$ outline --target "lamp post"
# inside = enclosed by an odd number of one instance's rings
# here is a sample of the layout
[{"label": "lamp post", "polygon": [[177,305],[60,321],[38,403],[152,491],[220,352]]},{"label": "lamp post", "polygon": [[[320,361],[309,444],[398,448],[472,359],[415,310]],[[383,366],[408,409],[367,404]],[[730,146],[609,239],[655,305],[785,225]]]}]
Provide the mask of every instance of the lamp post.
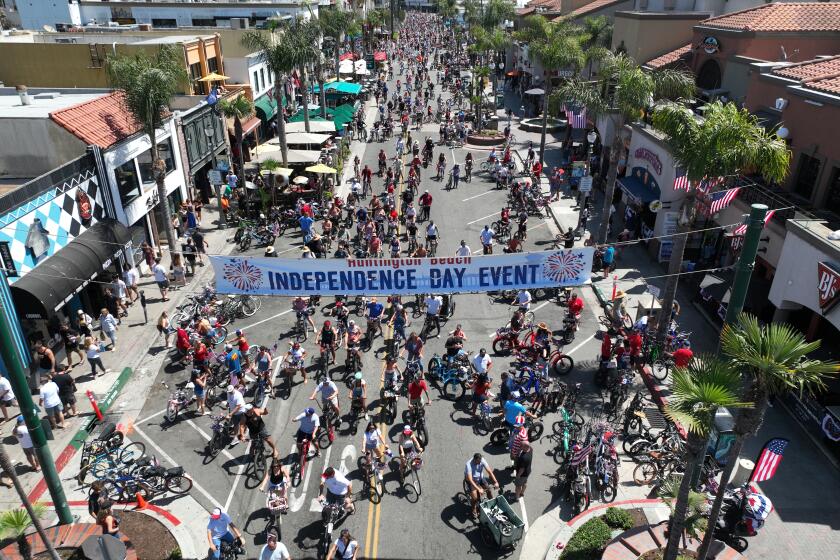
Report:
[{"label": "lamp post", "polygon": [[[590,181],[589,186],[589,190],[585,192],[579,189],[579,220],[578,227],[585,226],[585,220],[584,215],[586,211],[587,203],[589,197],[589,193],[592,187]],[[586,173],[586,177],[591,177],[590,163],[591,159],[593,145],[597,138],[597,135],[593,129],[586,136],[588,143]]]}]

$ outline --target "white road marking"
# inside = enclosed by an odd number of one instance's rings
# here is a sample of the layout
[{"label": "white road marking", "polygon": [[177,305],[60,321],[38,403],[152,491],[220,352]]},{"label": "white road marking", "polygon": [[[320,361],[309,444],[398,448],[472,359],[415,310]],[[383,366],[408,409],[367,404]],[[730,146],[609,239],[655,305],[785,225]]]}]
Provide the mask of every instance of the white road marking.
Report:
[{"label": "white road marking", "polygon": [[[192,427],[207,441],[211,441],[211,436],[205,432],[194,423],[191,419],[187,419],[186,423]],[[221,452],[225,457],[231,460],[236,460],[228,450],[222,448]]]},{"label": "white road marking", "polygon": [[466,223],[466,225],[471,225],[478,222],[485,220],[488,218],[495,216],[499,213],[495,212],[491,214]]},{"label": "white road marking", "polygon": [[464,202],[472,200],[489,194],[492,194],[496,191],[490,190],[483,193],[476,195],[472,196],[462,200],[461,202]]},{"label": "white road marking", "polygon": [[145,418],[144,419],[135,421],[135,426],[138,424],[143,424],[150,420],[151,420],[165,413],[167,409],[164,409]]},{"label": "white road marking", "polygon": [[[303,505],[305,498],[308,485],[313,468],[312,461],[316,457],[313,457],[307,461],[306,471],[302,485],[302,495],[296,498],[294,503],[290,509],[293,511],[298,511]],[[293,444],[292,453],[296,453],[296,444]]]},{"label": "white road marking", "polygon": [[[312,512],[317,512],[319,513],[323,511],[323,504],[319,501],[320,491],[317,496],[310,501],[310,506],[309,510]],[[322,474],[329,464],[331,456],[332,446],[327,448],[324,458],[324,464],[322,468]]]},{"label": "white road marking", "polygon": [[[180,466],[171,459],[162,449],[138,427],[135,425],[134,430],[150,444],[162,458],[174,466]],[[221,508],[221,504],[193,479],[193,487],[206,497],[213,506]]]},{"label": "white road marking", "polygon": [[524,496],[519,498],[519,504],[521,508],[521,517],[524,524],[524,532],[528,533],[529,525],[526,508],[524,500]]},{"label": "white road marking", "polygon": [[565,352],[566,355],[570,355],[580,348],[595,337],[596,333],[593,333],[593,334],[577,345],[574,348],[567,352]]},{"label": "white road marking", "polygon": [[286,314],[292,312],[292,308],[288,310],[284,311],[250,325],[245,326],[239,328],[243,331],[264,323],[271,320]]},{"label": "white road marking", "polygon": [[358,455],[355,446],[351,444],[347,444],[343,449],[341,455],[339,470],[342,474],[346,475],[349,470],[346,464],[345,465],[345,460],[349,458],[353,462],[355,461]]},{"label": "white road marking", "polygon": [[530,231],[539,227],[542,227],[548,224],[544,221],[541,223],[526,229],[528,230],[525,231]]},{"label": "white road marking", "polygon": [[239,469],[234,478],[231,489],[224,506],[223,511],[228,511],[231,502],[237,485],[241,477],[245,470],[248,463],[247,462],[239,465]]}]

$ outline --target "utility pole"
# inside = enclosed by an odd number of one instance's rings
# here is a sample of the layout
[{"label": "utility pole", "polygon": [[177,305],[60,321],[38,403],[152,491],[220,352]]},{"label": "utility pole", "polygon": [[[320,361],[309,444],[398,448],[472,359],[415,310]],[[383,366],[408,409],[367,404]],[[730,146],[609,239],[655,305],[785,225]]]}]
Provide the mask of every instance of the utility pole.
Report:
[{"label": "utility pole", "polygon": [[60,524],[70,524],[74,522],[52,455],[47,445],[47,440],[27,382],[23,364],[15,349],[10,325],[12,320],[9,311],[5,305],[0,304],[0,353],[7,369],[14,394],[18,401],[42,469],[42,473],[54,505]]},{"label": "utility pole", "polygon": [[734,324],[743,308],[752,274],[762,231],[765,224],[765,217],[768,210],[768,206],[761,204],[752,204],[747,222],[747,229],[745,233],[743,247],[737,264],[724,323],[728,325]]}]

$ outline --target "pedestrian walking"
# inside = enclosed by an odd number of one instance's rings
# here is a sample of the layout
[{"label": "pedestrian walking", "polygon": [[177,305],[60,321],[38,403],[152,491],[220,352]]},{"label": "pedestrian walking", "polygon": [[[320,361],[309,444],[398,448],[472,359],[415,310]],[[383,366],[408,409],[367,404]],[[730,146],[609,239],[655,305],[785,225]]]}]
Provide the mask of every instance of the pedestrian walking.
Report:
[{"label": "pedestrian walking", "polygon": [[205,410],[205,403],[206,387],[208,376],[208,372],[205,370],[194,368],[192,371],[190,381],[194,387],[193,389],[196,400],[196,413],[200,415],[205,415],[210,413]]},{"label": "pedestrian walking", "polygon": [[126,292],[128,300],[128,304],[131,305],[139,296],[139,292],[137,283],[138,281],[138,275],[136,269],[128,263],[125,263],[123,271],[123,277],[126,287]]},{"label": "pedestrian walking", "polygon": [[59,395],[59,389],[57,385],[52,379],[52,375],[47,375],[42,378],[42,383],[39,395],[39,402],[44,408],[51,426],[54,429],[58,428],[64,429],[63,405]]},{"label": "pedestrian walking", "polygon": [[533,455],[532,449],[530,444],[526,439],[520,443],[519,452],[514,463],[515,476],[514,480],[516,501],[521,499],[527,486],[527,480],[531,473],[531,467]]},{"label": "pedestrian walking", "polygon": [[169,282],[166,269],[160,264],[161,258],[156,258],[152,270],[156,282],[160,290],[162,301],[168,301],[167,294],[169,286]]},{"label": "pedestrian walking", "polygon": [[192,238],[187,238],[186,244],[182,245],[182,252],[185,258],[187,267],[188,267],[190,276],[195,274],[196,258],[196,248],[193,242]]},{"label": "pedestrian walking", "polygon": [[115,293],[110,288],[106,288],[104,292],[104,296],[106,304],[106,308],[110,314],[114,317],[118,325],[121,321],[120,318],[122,314],[122,308],[119,303],[119,299]]},{"label": "pedestrian walking", "polygon": [[41,469],[39,461],[35,452],[33,443],[24,419],[23,415],[18,415],[16,426],[13,430],[13,434],[22,448],[31,468],[36,472],[40,472]]},{"label": "pedestrian walking", "polygon": [[65,412],[64,417],[72,417],[77,415],[76,405],[77,401],[75,395],[77,389],[75,381],[64,365],[59,365],[56,373],[53,377],[53,381],[58,387],[59,397],[62,403]]},{"label": "pedestrian walking", "polygon": [[180,255],[172,255],[172,262],[173,284],[178,287],[182,287],[186,286],[186,272]]},{"label": "pedestrian walking", "polygon": [[86,314],[83,310],[79,309],[77,312],[77,323],[78,329],[80,336],[85,337],[93,337],[92,327],[93,319],[90,315]]},{"label": "pedestrian walking", "polygon": [[144,259],[147,265],[150,270],[154,267],[155,255],[153,248],[145,241],[141,243],[141,251]]},{"label": "pedestrian walking", "polygon": [[118,322],[107,308],[102,308],[100,314],[99,318],[101,335],[100,339],[104,341],[106,335],[110,341],[111,350],[114,350],[117,338],[116,332],[118,328]]},{"label": "pedestrian walking", "polygon": [[158,320],[157,325],[157,329],[160,334],[164,337],[165,346],[166,350],[170,348],[169,340],[172,333],[171,326],[167,311],[163,310]]},{"label": "pedestrian walking", "polygon": [[0,410],[2,410],[4,421],[8,421],[10,419],[8,413],[8,407],[17,406],[17,402],[11,386],[11,382],[4,376],[0,375]]},{"label": "pedestrian walking", "polygon": [[52,350],[44,345],[42,340],[35,343],[35,356],[38,362],[38,368],[37,375],[39,375],[38,382],[41,383],[41,381],[49,375],[55,372],[56,361],[55,356]]},{"label": "pedestrian walking", "polygon": [[101,359],[99,345],[92,336],[90,336],[85,338],[84,345],[86,356],[91,367],[91,375],[94,379],[96,376],[96,372],[97,366],[102,372],[103,376],[107,371],[104,366]]},{"label": "pedestrian walking", "polygon": [[195,246],[195,250],[198,256],[199,266],[204,266],[204,263],[202,255],[206,254],[206,249],[209,248],[209,244],[206,241],[203,234],[199,229],[195,229],[192,234],[191,238]]},{"label": "pedestrian walking", "polygon": [[77,353],[79,356],[79,365],[84,361],[84,354],[79,347],[80,337],[79,333],[71,328],[68,321],[64,321],[59,329],[59,333],[63,341],[67,360],[67,368],[73,368],[72,357],[73,353]]},{"label": "pedestrian walking", "polygon": [[127,285],[121,276],[115,276],[111,289],[117,297],[122,314],[125,314],[126,306],[126,301],[128,294],[128,290]]}]

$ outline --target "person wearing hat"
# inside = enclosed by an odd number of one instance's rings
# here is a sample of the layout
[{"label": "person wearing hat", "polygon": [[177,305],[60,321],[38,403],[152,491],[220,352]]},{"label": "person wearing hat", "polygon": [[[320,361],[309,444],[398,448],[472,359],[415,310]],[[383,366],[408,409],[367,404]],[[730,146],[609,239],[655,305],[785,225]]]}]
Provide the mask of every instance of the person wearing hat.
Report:
[{"label": "person wearing hat", "polygon": [[244,333],[241,329],[236,329],[235,334],[236,338],[231,343],[237,345],[241,356],[244,359],[246,371],[253,371],[253,366],[250,360],[249,353],[250,345]]},{"label": "person wearing hat", "polygon": [[82,337],[93,337],[92,329],[92,325],[93,319],[80,308],[77,312],[77,323],[78,329]]},{"label": "person wearing hat", "polygon": [[242,352],[238,349],[229,343],[224,346],[225,354],[225,364],[228,370],[230,377],[230,383],[236,387],[240,385],[240,379],[242,376]]},{"label": "person wearing hat", "polygon": [[359,409],[363,411],[365,420],[369,420],[369,417],[366,406],[367,387],[361,371],[355,373],[349,395],[352,404],[358,403]]},{"label": "person wearing hat", "polygon": [[24,415],[19,415],[16,421],[16,425],[13,430],[13,434],[18,441],[32,469],[36,472],[40,472],[41,468],[38,458],[35,452],[33,443],[24,419]]},{"label": "person wearing hat", "polygon": [[319,417],[314,408],[308,407],[302,413],[295,417],[292,421],[300,424],[296,436],[298,455],[300,458],[304,441],[309,441],[315,449],[315,456],[320,456],[320,450],[317,445],[317,436],[320,425]]},{"label": "person wearing hat", "polygon": [[277,255],[273,246],[268,246],[265,251],[264,257],[276,257]]},{"label": "person wearing hat", "polygon": [[218,560],[221,556],[221,542],[235,544],[241,548],[242,543],[242,535],[238,528],[234,525],[231,518],[227,513],[216,507],[211,512],[209,521],[207,527],[207,536],[212,558]]},{"label": "person wearing hat", "polygon": [[323,258],[325,255],[326,249],[325,251],[324,243],[322,238],[318,233],[314,233],[311,239],[305,244],[310,250],[313,256],[317,258]]},{"label": "person wearing hat", "polygon": [[306,371],[305,366],[307,352],[301,346],[299,342],[295,341],[290,348],[282,362],[286,364],[284,369],[287,375],[293,376],[295,371],[300,371],[304,383],[307,383]]},{"label": "person wearing hat", "polygon": [[406,424],[403,429],[398,439],[398,448],[401,467],[404,472],[408,464],[417,456],[423,452],[423,448],[420,444],[410,425]]},{"label": "person wearing hat", "polygon": [[[356,511],[352,502],[352,482],[345,477],[341,472],[337,471],[332,467],[327,467],[323,474],[319,489],[319,500],[326,502],[328,504],[343,504],[345,509],[351,514]],[[323,494],[326,488],[326,495]]]},{"label": "person wearing hat", "polygon": [[268,432],[263,416],[268,414],[268,408],[260,408],[246,403],[245,410],[245,414],[244,423],[248,431],[249,437],[252,442],[258,439],[262,439],[271,450],[273,459],[277,459],[279,454],[275,444],[271,436]]},{"label": "person wearing hat", "polygon": [[[266,543],[260,553],[259,560],[290,560],[290,556],[287,548],[283,543],[278,541],[278,536],[274,530],[268,532]],[[270,471],[266,475],[267,478],[271,473]]]},{"label": "person wearing hat", "polygon": [[245,440],[244,432],[245,430],[244,418],[245,408],[245,401],[243,395],[237,388],[232,385],[227,385],[227,403],[229,412],[227,417],[231,420],[231,425],[236,427],[237,431],[237,438],[232,441],[229,447],[234,447]]},{"label": "person wearing hat", "polygon": [[301,258],[307,259],[311,258],[315,258],[310,249],[308,246],[303,246],[302,251]]},{"label": "person wearing hat", "polygon": [[693,353],[690,347],[690,342],[686,339],[682,344],[682,346],[671,354],[665,353],[673,359],[675,367],[687,367],[693,358]]}]

